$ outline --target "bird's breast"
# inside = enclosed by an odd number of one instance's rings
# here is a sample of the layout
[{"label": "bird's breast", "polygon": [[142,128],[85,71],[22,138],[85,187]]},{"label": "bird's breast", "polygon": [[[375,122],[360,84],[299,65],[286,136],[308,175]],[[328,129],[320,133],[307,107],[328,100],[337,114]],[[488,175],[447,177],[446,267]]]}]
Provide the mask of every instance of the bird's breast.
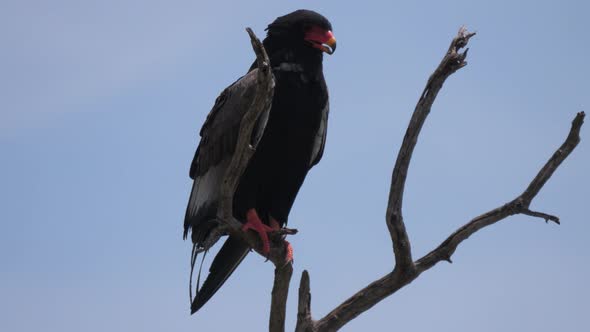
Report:
[{"label": "bird's breast", "polygon": [[260,152],[271,155],[275,158],[301,161],[301,163],[307,165],[309,160],[321,119],[323,109],[327,102],[327,94],[321,84],[314,82],[306,83],[296,77],[300,73],[291,73],[287,75],[282,75],[277,81],[271,109],[268,122],[259,147]]}]

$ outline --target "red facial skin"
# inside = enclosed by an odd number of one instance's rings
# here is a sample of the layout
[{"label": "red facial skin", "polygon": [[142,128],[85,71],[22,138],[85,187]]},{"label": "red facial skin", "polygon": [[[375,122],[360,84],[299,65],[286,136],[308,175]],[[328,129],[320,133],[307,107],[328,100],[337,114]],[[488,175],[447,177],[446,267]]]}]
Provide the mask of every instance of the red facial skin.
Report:
[{"label": "red facial skin", "polygon": [[336,47],[336,40],[332,32],[328,30],[325,30],[316,26],[312,26],[309,30],[306,31],[304,39],[309,42],[311,46],[329,54],[331,54],[335,51]]}]

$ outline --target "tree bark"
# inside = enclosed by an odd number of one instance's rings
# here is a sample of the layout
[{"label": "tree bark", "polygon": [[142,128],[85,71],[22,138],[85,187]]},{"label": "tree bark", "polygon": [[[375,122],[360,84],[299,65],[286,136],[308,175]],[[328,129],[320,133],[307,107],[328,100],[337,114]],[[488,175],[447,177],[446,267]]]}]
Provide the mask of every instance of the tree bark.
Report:
[{"label": "tree bark", "polygon": [[[451,257],[461,242],[479,230],[515,214],[524,214],[560,224],[558,217],[529,209],[532,201],[559,166],[575,148],[581,139],[579,135],[585,115],[583,111],[578,113],[573,121],[569,134],[561,146],[546,163],[523,192],[516,198],[471,220],[453,233],[437,247],[420,259],[413,261],[410,240],[405,227],[402,210],[405,183],[412,155],[422,128],[439,91],[448,77],[465,66],[468,49],[461,51],[475,34],[462,27],[451,43],[441,62],[428,80],[416,106],[407,129],[393,169],[385,220],[391,238],[395,261],[391,272],[373,282],[354,294],[319,320],[312,320],[310,279],[308,271],[303,271],[300,283],[296,332],[336,331],[356,317],[414,280],[422,273],[443,260],[451,263]],[[232,216],[233,195],[240,178],[256,148],[257,142],[250,141],[255,124],[260,115],[270,110],[274,88],[274,81],[269,60],[264,48],[251,29],[247,28],[257,57],[258,71],[258,81],[257,94],[250,109],[242,121],[235,152],[224,179],[222,190],[222,199],[218,213],[221,231],[213,232],[217,237],[226,232],[242,239],[260,253],[259,239],[253,234],[241,232],[241,223]],[[272,294],[269,328],[270,332],[283,332],[285,328],[286,304],[293,268],[291,262],[285,262],[285,245],[281,238],[288,234],[295,234],[297,230],[283,229],[271,235],[271,252],[268,258],[275,264],[275,276]]]},{"label": "tree bark", "polygon": [[392,272],[376,280],[357,292],[318,321],[312,319],[311,310],[311,296],[309,275],[307,271],[303,272],[299,293],[298,317],[296,331],[301,332],[336,331],[356,317],[414,280],[422,273],[441,261],[452,262],[451,257],[460,243],[479,230],[515,214],[523,214],[544,219],[559,224],[559,217],[530,210],[529,206],[544,185],[563,161],[575,148],[580,140],[579,133],[585,116],[584,112],[578,113],[573,121],[571,129],[565,141],[538,173],[523,193],[511,201],[480,216],[476,217],[453,233],[436,248],[426,255],[414,262],[412,258],[411,245],[403,220],[402,207],[404,188],[411,157],[421,129],[436,97],[446,79],[453,73],[467,64],[465,61],[468,49],[461,54],[460,50],[465,47],[474,33],[467,32],[465,28],[461,28],[438,67],[430,77],[413,113],[397,157],[393,171],[386,217],[386,223],[392,240],[395,262]]}]

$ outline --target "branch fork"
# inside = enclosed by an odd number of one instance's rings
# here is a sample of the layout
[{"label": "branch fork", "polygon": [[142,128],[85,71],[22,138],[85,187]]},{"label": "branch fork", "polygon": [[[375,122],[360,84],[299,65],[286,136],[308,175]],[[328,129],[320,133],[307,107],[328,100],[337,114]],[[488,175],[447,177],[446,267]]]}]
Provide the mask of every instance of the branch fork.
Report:
[{"label": "branch fork", "polygon": [[[505,204],[474,218],[447,237],[440,245],[418,260],[413,260],[410,241],[405,226],[402,211],[403,195],[411,158],[421,130],[438,93],[449,76],[467,65],[468,42],[475,34],[462,27],[452,41],[443,59],[428,80],[415,108],[400,148],[392,174],[388,203],[385,217],[392,244],[395,260],[391,272],[371,283],[353,295],[319,320],[312,320],[310,279],[308,271],[303,271],[300,283],[296,332],[336,331],[353,319],[414,280],[422,273],[442,261],[452,262],[451,258],[460,243],[479,230],[513,215],[522,214],[554,222],[560,224],[558,216],[531,210],[529,205],[555,171],[576,147],[580,140],[579,134],[585,116],[584,112],[578,113],[573,121],[571,129],[565,141],[541,169],[521,195]],[[232,198],[240,177],[254,152],[259,139],[249,142],[256,120],[260,115],[269,111],[274,89],[274,81],[269,60],[264,48],[251,29],[247,28],[257,59],[258,69],[257,94],[250,109],[242,121],[236,151],[226,174],[222,189],[222,201],[218,210],[219,230],[211,238],[212,243],[227,233],[243,239],[253,248],[260,248],[257,237],[241,231],[241,223],[232,217]],[[292,264],[284,262],[284,237],[298,232],[290,229],[282,229],[271,234],[271,251],[269,259],[275,264],[275,278],[273,287],[269,330],[283,332],[289,284],[293,270]]]},{"label": "branch fork", "polygon": [[446,54],[437,68],[430,77],[414,111],[399,151],[393,171],[386,217],[386,222],[392,241],[395,260],[393,271],[363,288],[319,320],[313,320],[311,313],[311,297],[309,275],[305,270],[300,281],[298,314],[296,332],[337,331],[347,323],[379,302],[414,280],[422,273],[441,261],[452,263],[451,257],[460,243],[480,229],[493,224],[512,215],[521,214],[539,218],[559,224],[559,217],[529,209],[531,202],[558,167],[573,150],[580,141],[579,134],[585,116],[584,112],[578,113],[573,121],[571,130],[564,143],[553,155],[535,177],[523,193],[513,200],[473,219],[453,233],[436,248],[420,259],[413,261],[410,242],[405,226],[402,211],[403,196],[409,164],[421,129],[436,97],[446,79],[452,74],[465,66],[468,49],[460,53],[474,35],[462,27],[452,41]]}]

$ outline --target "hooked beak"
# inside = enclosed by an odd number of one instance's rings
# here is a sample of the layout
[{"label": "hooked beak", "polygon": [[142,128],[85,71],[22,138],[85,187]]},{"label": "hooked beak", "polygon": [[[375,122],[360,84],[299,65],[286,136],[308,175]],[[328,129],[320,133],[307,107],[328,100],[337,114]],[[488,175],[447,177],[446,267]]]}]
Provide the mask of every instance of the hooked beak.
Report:
[{"label": "hooked beak", "polygon": [[317,28],[311,28],[305,35],[305,40],[309,42],[311,46],[320,50],[330,55],[334,53],[336,49],[336,40],[332,32],[333,31],[328,31]]}]

